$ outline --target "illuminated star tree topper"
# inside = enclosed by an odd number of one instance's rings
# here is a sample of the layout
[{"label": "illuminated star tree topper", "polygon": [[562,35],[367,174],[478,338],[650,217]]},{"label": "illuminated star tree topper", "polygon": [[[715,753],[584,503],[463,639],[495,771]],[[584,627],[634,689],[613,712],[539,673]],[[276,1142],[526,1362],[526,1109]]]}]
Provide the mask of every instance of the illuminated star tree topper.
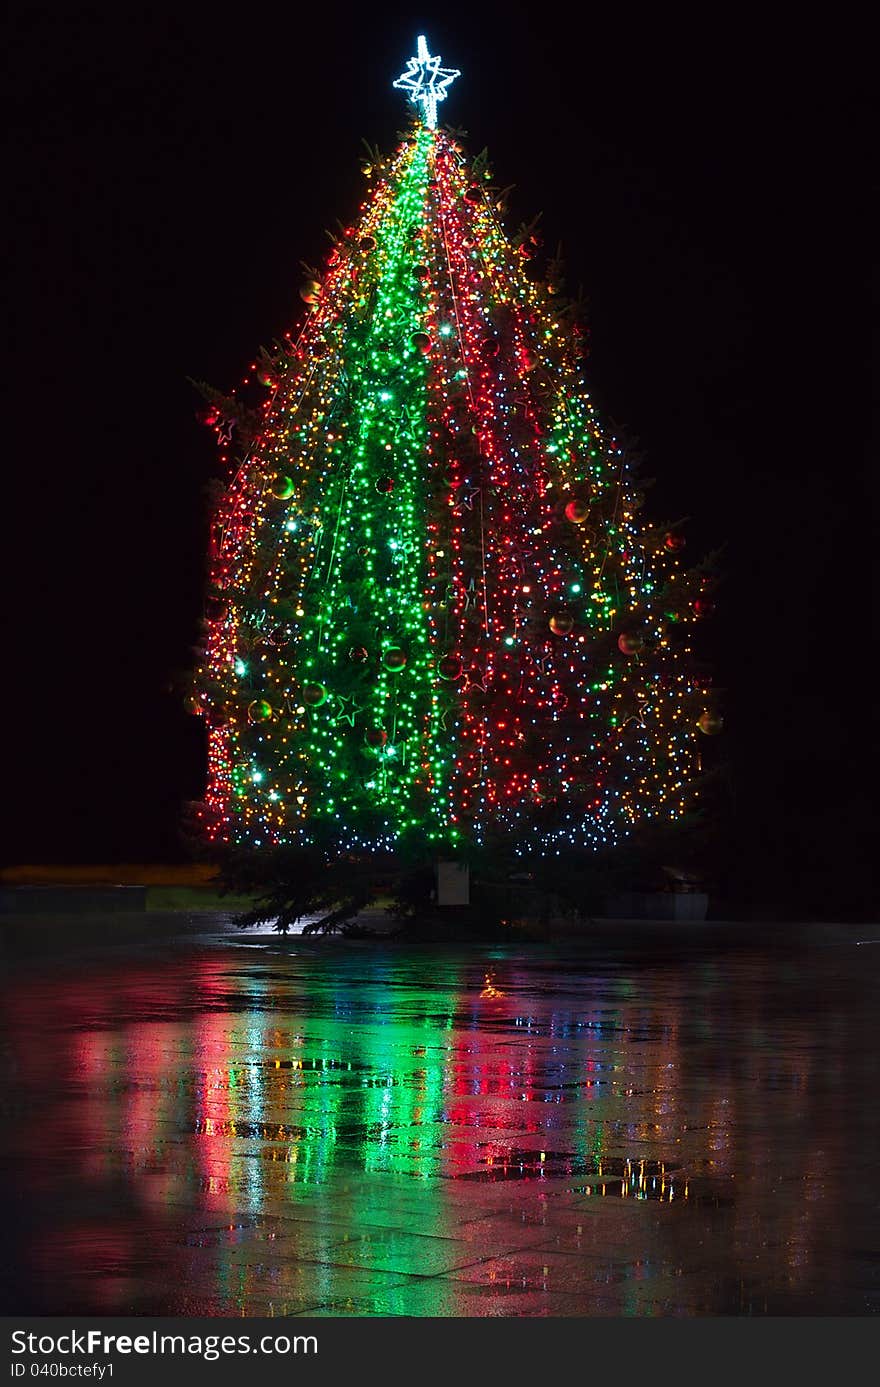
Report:
[{"label": "illuminated star tree topper", "polygon": [[392,85],[397,89],[407,90],[411,101],[420,108],[425,125],[431,130],[437,127],[437,104],[446,99],[447,89],[455,79],[461,75],[459,70],[441,68],[439,56],[430,56],[425,37],[420,35],[417,39],[417,57],[407,59],[407,69]]}]

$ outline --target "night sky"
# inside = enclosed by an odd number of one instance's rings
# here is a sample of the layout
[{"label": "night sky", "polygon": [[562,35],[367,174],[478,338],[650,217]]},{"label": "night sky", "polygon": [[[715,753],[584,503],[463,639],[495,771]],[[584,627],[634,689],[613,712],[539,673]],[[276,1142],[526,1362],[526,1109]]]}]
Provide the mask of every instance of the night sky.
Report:
[{"label": "night sky", "polygon": [[363,195],[362,137],[390,152],[407,117],[402,95],[391,88],[422,31],[446,64],[463,70],[440,116],[466,132],[472,154],[487,146],[498,185],[514,184],[508,229],[540,213],[547,248],[562,240],[570,291],[583,285],[592,337],[589,383],[601,414],[639,442],[653,517],[688,520],[688,557],[725,545],[717,614],[700,643],[725,694],[726,730],[711,749],[729,762],[737,807],[730,851],[744,894],[797,898],[804,909],[856,909],[867,896],[867,834],[873,795],[861,763],[876,722],[867,659],[870,617],[858,556],[867,544],[868,277],[864,262],[867,95],[830,35],[733,11],[587,11],[537,5],[437,5],[435,12],[394,6],[201,5],[14,5],[6,56],[13,102],[6,188],[12,219],[8,339],[13,349],[5,473],[23,499],[7,520],[7,589],[13,625],[7,652],[6,785],[11,814],[3,851],[8,862],[180,860],[179,809],[204,789],[203,725],[185,715],[174,679],[191,664],[201,608],[209,480],[218,475],[212,432],[199,425],[189,375],[231,390],[259,348],[301,320],[301,262],[318,263],[329,247],[324,229],[352,219]]}]

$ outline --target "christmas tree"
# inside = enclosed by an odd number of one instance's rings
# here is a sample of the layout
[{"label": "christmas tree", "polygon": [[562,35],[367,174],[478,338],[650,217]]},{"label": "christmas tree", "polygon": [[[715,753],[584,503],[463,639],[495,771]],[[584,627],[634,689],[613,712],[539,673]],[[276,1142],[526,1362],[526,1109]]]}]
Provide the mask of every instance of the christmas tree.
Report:
[{"label": "christmas tree", "polygon": [[[712,608],[707,575],[682,568],[682,530],[645,522],[633,457],[601,424],[584,383],[585,336],[576,305],[563,297],[559,259],[541,269],[534,226],[508,236],[485,154],[470,160],[456,134],[437,127],[437,107],[458,72],[442,68],[423,40],[396,86],[406,90],[417,111],[393,158],[372,154],[364,169],[369,185],[357,221],[335,238],[325,268],[302,286],[306,315],[300,329],[262,355],[244,389],[231,399],[210,391],[207,413],[233,473],[213,517],[206,631],[193,705],[208,727],[209,785],[201,817],[211,841],[258,848],[331,839],[342,852],[393,850],[409,839],[453,855],[500,833],[528,854],[613,845],[644,820],[681,817],[699,771],[699,739],[721,726],[690,648],[691,626]],[[263,401],[247,403],[257,380]]]}]

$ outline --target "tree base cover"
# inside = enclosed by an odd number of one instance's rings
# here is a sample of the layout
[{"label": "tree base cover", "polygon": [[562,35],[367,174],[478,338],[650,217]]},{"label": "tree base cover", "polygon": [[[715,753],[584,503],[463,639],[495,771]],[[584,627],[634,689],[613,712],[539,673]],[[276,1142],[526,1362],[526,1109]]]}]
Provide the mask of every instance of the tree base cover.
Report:
[{"label": "tree base cover", "polygon": [[[332,842],[306,847],[291,845],[261,850],[229,848],[219,858],[219,881],[224,892],[254,899],[256,905],[236,918],[241,928],[270,924],[277,934],[286,935],[303,920],[302,934],[340,934],[349,937],[391,937],[450,939],[511,937],[511,930],[551,933],[569,923],[604,914],[608,897],[624,891],[693,891],[702,886],[706,870],[712,871],[721,836],[719,821],[695,817],[673,825],[657,825],[629,837],[623,845],[602,851],[573,849],[553,859],[537,856],[526,862],[505,837],[472,849],[462,859],[470,867],[471,899],[469,906],[439,907],[436,902],[436,859],[412,845],[408,853],[354,854],[336,851]],[[376,923],[377,910],[387,916],[387,922]]]}]

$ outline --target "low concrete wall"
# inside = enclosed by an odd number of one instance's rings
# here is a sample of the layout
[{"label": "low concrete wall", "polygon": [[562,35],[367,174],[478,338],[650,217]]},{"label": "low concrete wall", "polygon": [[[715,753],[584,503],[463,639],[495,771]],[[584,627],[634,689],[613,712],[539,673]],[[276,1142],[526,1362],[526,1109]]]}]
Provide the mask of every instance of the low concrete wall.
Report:
[{"label": "low concrete wall", "polygon": [[708,894],[699,892],[634,892],[618,894],[607,898],[605,904],[606,918],[634,920],[642,919],[702,921],[706,919],[708,908]]},{"label": "low concrete wall", "polygon": [[146,908],[147,888],[143,886],[68,886],[60,885],[29,885],[0,887],[0,914],[12,915],[25,914],[30,915],[112,913],[143,913]]}]

